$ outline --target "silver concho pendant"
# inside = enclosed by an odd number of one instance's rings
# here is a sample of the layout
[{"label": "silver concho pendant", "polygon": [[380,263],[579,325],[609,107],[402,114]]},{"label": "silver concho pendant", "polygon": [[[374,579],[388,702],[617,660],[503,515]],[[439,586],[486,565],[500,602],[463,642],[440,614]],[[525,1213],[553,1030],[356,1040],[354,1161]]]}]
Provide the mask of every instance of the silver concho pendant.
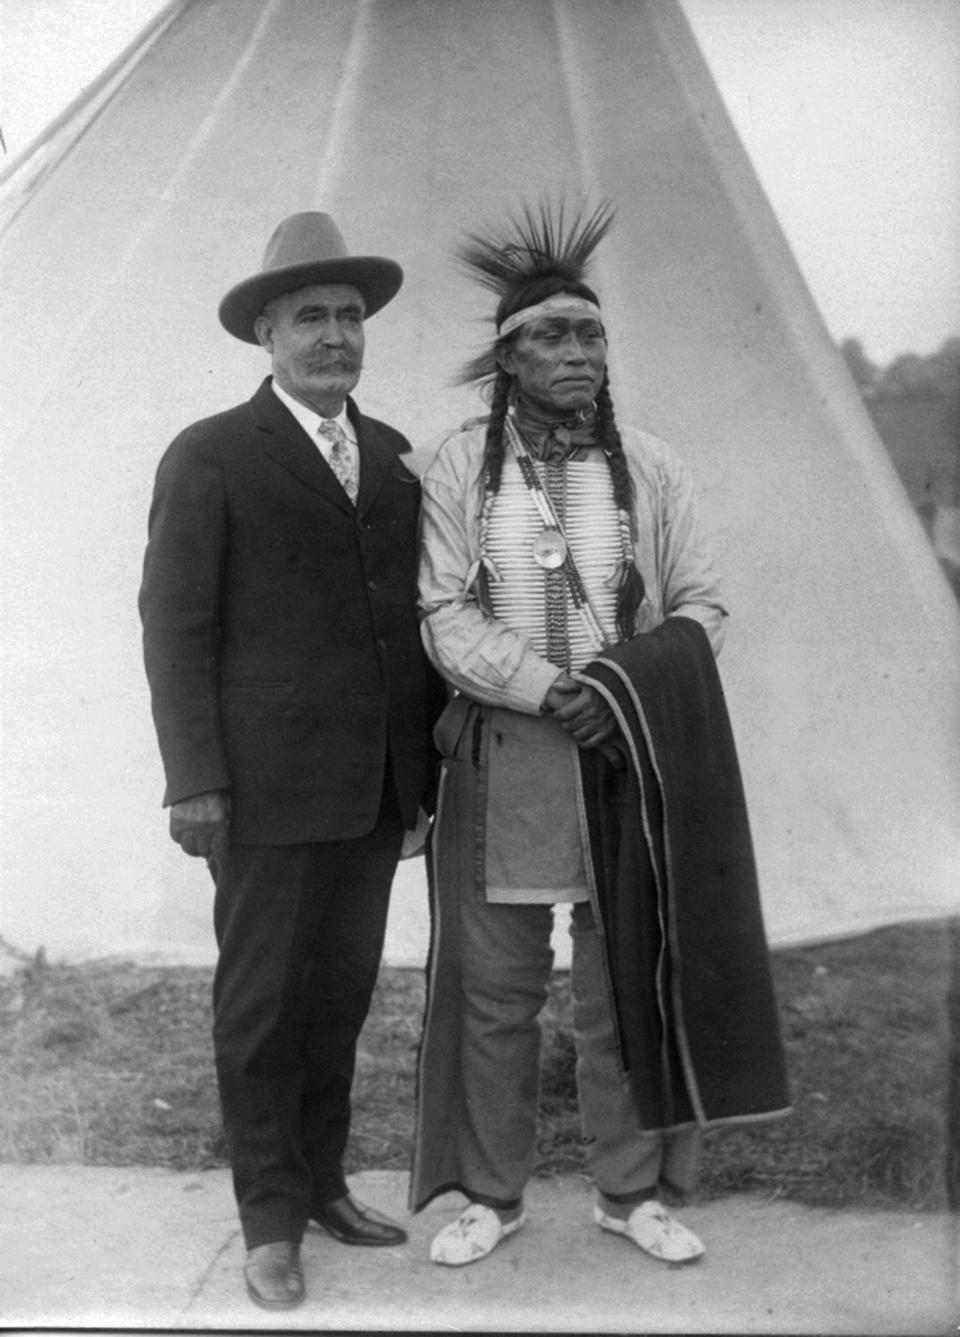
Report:
[{"label": "silver concho pendant", "polygon": [[532,549],[534,560],[541,568],[549,570],[556,569],[562,565],[567,555],[567,544],[563,535],[556,528],[546,528],[533,539]]}]

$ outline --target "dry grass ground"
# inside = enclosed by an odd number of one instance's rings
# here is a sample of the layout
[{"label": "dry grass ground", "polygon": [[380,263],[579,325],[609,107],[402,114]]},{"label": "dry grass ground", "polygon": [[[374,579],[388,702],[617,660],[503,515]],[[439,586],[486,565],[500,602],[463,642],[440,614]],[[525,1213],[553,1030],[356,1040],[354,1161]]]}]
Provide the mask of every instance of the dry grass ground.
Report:
[{"label": "dry grass ground", "polygon": [[[960,1203],[957,1147],[960,1129],[960,922],[896,927],[844,942],[773,953],[773,963],[796,1111],[788,1120],[709,1135],[700,1191],[702,1198],[749,1189],[813,1204],[938,1209]],[[0,981],[0,1160],[155,1165],[194,1170],[225,1163],[209,1037],[210,971],[103,961],[78,966],[48,965],[40,958]],[[360,1050],[349,1168],[408,1168],[411,1138],[415,1059],[423,1004],[423,979],[420,971],[384,969]],[[575,1100],[567,977],[557,975],[546,1015],[538,1174],[584,1172]]]}]

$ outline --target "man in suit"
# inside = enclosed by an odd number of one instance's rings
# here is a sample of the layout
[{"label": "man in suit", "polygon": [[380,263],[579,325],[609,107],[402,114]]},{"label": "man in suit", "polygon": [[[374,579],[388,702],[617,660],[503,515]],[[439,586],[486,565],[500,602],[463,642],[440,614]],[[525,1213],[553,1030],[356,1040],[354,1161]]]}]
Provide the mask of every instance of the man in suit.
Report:
[{"label": "man in suit", "polygon": [[401,267],[387,258],[350,256],[331,217],[305,212],[281,222],[267,247],[261,271],[232,288],[220,304],[220,321],[233,336],[268,350],[273,370],[250,401],[188,427],[171,443],[158,468],[140,598],[146,666],[166,782],[171,834],[188,854],[207,859],[216,883],[214,918],[219,954],[214,987],[214,1044],[221,1100],[247,1254],[244,1269],[250,1298],[266,1308],[291,1308],[303,1299],[300,1242],[309,1219],[346,1244],[391,1246],[405,1241],[403,1229],[351,1197],[343,1174],[356,1046],[379,968],[389,893],[406,829],[415,828],[431,779],[431,678],[420,644],[415,611],[418,483],[402,460],[410,445],[395,429],[360,413],[350,395],[361,374],[365,320],[392,299],[402,283]]}]

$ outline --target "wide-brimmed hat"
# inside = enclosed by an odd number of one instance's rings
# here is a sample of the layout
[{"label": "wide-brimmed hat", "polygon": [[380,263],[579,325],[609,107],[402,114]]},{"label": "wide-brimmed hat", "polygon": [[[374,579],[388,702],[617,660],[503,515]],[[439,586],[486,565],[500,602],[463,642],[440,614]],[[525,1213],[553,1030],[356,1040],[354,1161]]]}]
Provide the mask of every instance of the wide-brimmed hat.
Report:
[{"label": "wide-brimmed hat", "polygon": [[316,284],[345,284],[355,287],[363,296],[367,318],[378,311],[395,296],[403,281],[403,271],[397,262],[382,257],[349,255],[343,237],[330,215],[320,212],[304,212],[292,215],[281,222],[266,245],[261,272],[235,285],[220,302],[219,315],[222,325],[237,338],[250,343],[259,343],[253,325],[267,303],[283,293]]}]

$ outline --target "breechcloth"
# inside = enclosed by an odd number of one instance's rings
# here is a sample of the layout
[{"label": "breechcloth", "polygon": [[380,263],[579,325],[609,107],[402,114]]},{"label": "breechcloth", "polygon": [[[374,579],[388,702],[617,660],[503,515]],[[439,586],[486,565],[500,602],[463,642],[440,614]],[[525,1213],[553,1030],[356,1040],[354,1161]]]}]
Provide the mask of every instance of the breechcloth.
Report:
[{"label": "breechcloth", "polygon": [[[470,1199],[506,1209],[519,1203],[535,1159],[541,1032],[538,1018],[547,996],[553,957],[550,944],[553,910],[549,905],[488,904],[471,885],[460,890],[460,942],[464,1008],[459,1050],[461,1093],[451,1094],[450,1108],[466,1112],[453,1131],[462,1189]],[[668,1132],[641,1129],[631,1088],[620,1072],[599,938],[589,903],[573,906],[571,929],[573,948],[571,979],[580,1117],[589,1168],[598,1190],[613,1201],[631,1203],[655,1196],[659,1184],[685,1192],[695,1180],[700,1134],[692,1124]]]},{"label": "breechcloth", "polygon": [[388,780],[377,825],[370,834],[356,839],[289,846],[231,846],[225,865],[217,868],[214,918],[219,954],[214,986],[214,1050],[225,1131],[231,1155],[234,1187],[247,1248],[279,1240],[300,1241],[312,1208],[346,1193],[342,1164],[350,1123],[350,1098],[358,1035],[366,1018],[381,959],[390,890],[401,847],[402,821]]}]

